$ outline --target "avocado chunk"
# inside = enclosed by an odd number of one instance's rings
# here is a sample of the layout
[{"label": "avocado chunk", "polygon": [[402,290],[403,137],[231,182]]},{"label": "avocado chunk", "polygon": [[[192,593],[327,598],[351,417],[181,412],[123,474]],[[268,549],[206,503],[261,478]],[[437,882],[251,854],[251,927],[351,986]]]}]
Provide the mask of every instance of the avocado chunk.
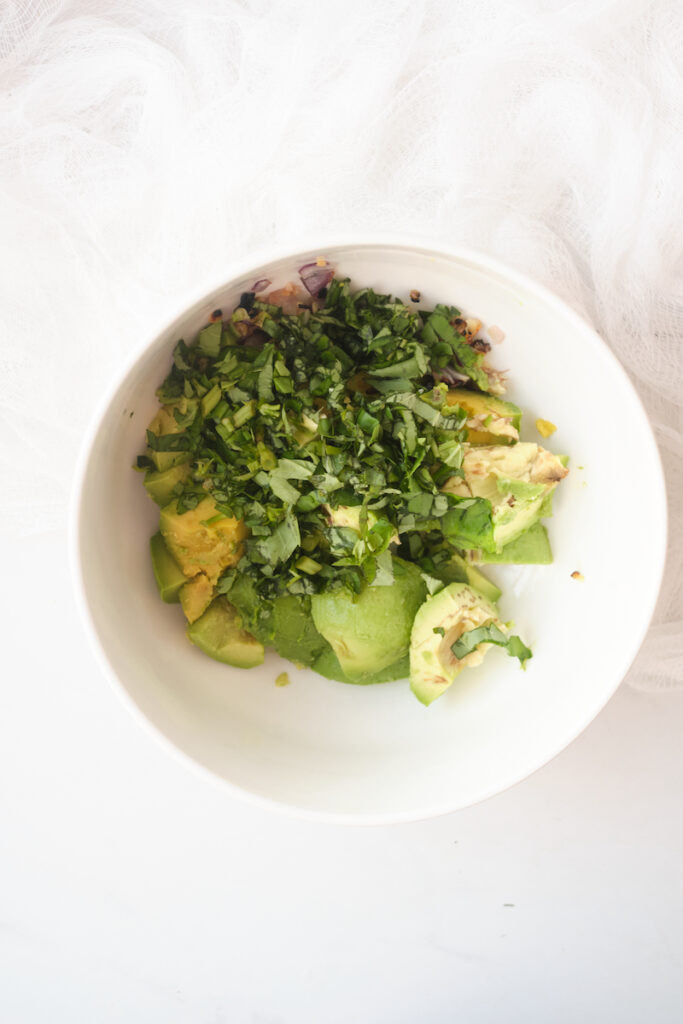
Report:
[{"label": "avocado chunk", "polygon": [[550,564],[553,560],[552,550],[545,525],[537,521],[528,529],[502,548],[500,552],[473,551],[471,555],[476,563],[483,564]]},{"label": "avocado chunk", "polygon": [[251,668],[261,664],[264,659],[264,646],[242,628],[242,619],[234,607],[223,597],[217,597],[199,619],[187,626],[187,634],[190,640],[206,654],[217,661],[239,668]]},{"label": "avocado chunk", "polygon": [[[480,545],[490,552],[498,552],[537,521],[548,504],[547,499],[558,483],[567,475],[568,471],[556,456],[534,443],[520,442],[509,447],[500,445],[475,447],[466,444],[462,467],[465,477],[451,477],[444,485],[442,489],[459,497],[484,499],[490,503],[492,528],[487,542]],[[456,536],[451,538],[455,546],[472,548],[479,545],[464,542],[460,544]]]},{"label": "avocado chunk", "polygon": [[[352,529],[359,534],[360,531],[360,516],[362,509],[362,505],[340,505],[334,508],[327,504],[323,506],[327,514],[330,525],[335,527]],[[368,526],[372,525],[376,518],[373,512],[367,511]]]},{"label": "avocado chunk", "polygon": [[[184,397],[169,405],[161,406],[146,429],[159,437],[183,432],[193,421],[197,411],[197,400]],[[155,464],[157,471],[163,471],[187,461],[187,451],[158,451],[148,448],[148,455]]]},{"label": "avocado chunk", "polygon": [[446,583],[459,582],[467,583],[481,594],[494,605],[499,599],[502,592],[498,587],[473,565],[467,562],[462,556],[453,552],[446,562],[441,563],[431,574]]},{"label": "avocado chunk", "polygon": [[304,665],[311,665],[322,652],[330,649],[326,640],[317,630],[311,616],[309,601],[302,596],[285,594],[277,597],[273,605],[274,646],[281,656],[291,661]]},{"label": "avocado chunk", "polygon": [[337,588],[313,596],[311,600],[312,615],[316,628],[331,645],[345,675],[354,680],[380,672],[397,661],[407,653],[413,619],[426,594],[426,586],[419,569],[395,556],[392,560],[394,576],[393,584],[386,586],[366,585],[359,595],[353,595],[346,589]]},{"label": "avocado chunk", "polygon": [[387,682],[407,678],[409,674],[409,660],[407,654],[393,664],[376,673],[352,679],[344,673],[337,657],[329,644],[312,665],[313,670],[326,678],[350,684],[361,685],[367,685]]},{"label": "avocado chunk", "polygon": [[248,532],[242,520],[226,517],[218,518],[220,514],[212,497],[206,496],[194,509],[179,513],[176,499],[161,510],[160,529],[168,547],[186,576],[193,577],[199,572],[204,572],[211,582],[215,583],[224,569],[238,562],[243,550],[242,541]]},{"label": "avocado chunk", "polygon": [[465,633],[480,626],[492,623],[501,628],[502,624],[494,606],[470,586],[464,583],[452,583],[425,601],[415,616],[410,643],[410,678],[412,691],[423,704],[428,705],[448,688],[462,669],[480,664],[488,648],[487,643],[481,645],[461,659],[456,658],[450,647]]},{"label": "avocado chunk", "polygon": [[[361,514],[363,507],[361,504],[355,505],[340,505],[334,508],[326,503],[323,507],[327,514],[329,519],[330,525],[342,528],[349,528],[359,533],[361,528],[360,523]],[[376,513],[371,510],[366,510],[366,516],[367,526],[370,530],[377,523],[378,519]]]},{"label": "avocado chunk", "polygon": [[[327,514],[330,526],[342,529],[349,529],[360,535],[361,531],[361,519],[362,505],[340,505],[334,508],[327,504],[323,506]],[[369,531],[378,523],[378,516],[371,510],[366,510],[366,527]],[[389,543],[399,543],[400,538],[397,532],[391,539]]]},{"label": "avocado chunk", "polygon": [[185,456],[186,461],[162,471],[150,471],[145,475],[144,485],[151,498],[162,507],[168,504],[174,496],[176,487],[187,479],[191,472],[190,456]]},{"label": "avocado chunk", "polygon": [[474,445],[512,444],[519,440],[522,412],[518,406],[489,394],[460,388],[448,391],[445,401],[450,405],[457,405],[467,413],[467,419],[464,426],[467,432],[467,441]]},{"label": "avocado chunk", "polygon": [[153,570],[162,601],[169,603],[176,603],[180,600],[179,595],[181,589],[187,582],[187,578],[169,551],[161,534],[157,532],[150,540],[150,547]]},{"label": "avocado chunk", "polygon": [[179,598],[183,611],[189,623],[196,621],[208,607],[214,597],[214,586],[204,573],[200,573],[195,577],[187,582],[180,588]]}]

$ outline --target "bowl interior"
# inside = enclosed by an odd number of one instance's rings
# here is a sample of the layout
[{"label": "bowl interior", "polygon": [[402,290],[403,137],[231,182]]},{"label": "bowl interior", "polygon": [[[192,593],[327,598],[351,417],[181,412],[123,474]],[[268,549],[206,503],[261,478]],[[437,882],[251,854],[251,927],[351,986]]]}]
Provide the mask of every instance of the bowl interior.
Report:
[{"label": "bowl interior", "polygon": [[[625,374],[591,329],[551,295],[480,257],[438,253],[409,246],[377,244],[304,252],[264,265],[208,294],[165,330],[134,363],[100,419],[85,466],[78,503],[77,554],[85,604],[99,645],[121,686],[145,718],[178,749],[209,771],[252,795],[314,815],[358,821],[402,820],[456,809],[502,789],[533,771],[566,746],[596,714],[619,684],[641,641],[659,590],[665,543],[665,504],[660,462],[645,414]],[[231,308],[256,279],[268,277],[277,285],[296,278],[297,266],[322,254],[358,287],[369,285],[407,298],[411,289],[419,288],[424,306],[447,301],[505,331],[505,342],[492,350],[491,362],[509,371],[509,397],[526,410],[524,437],[570,455],[571,472],[556,494],[554,518],[548,523],[556,561],[549,567],[499,567],[490,574],[504,588],[501,610],[535,651],[525,673],[501,651],[492,650],[481,668],[464,675],[439,701],[425,709],[412,695],[406,681],[361,688],[328,681],[269,654],[262,668],[244,672],[213,662],[187,643],[181,607],[160,602],[151,572],[147,543],[157,524],[158,512],[131,466],[144,443],[144,430],[156,406],[154,392],[169,368],[172,349],[179,336],[191,340],[215,307]],[[559,430],[544,443],[533,427],[537,416],[554,421]],[[288,688],[275,687],[275,676],[286,667],[292,681]],[[636,560],[631,550],[645,535],[649,544]],[[575,569],[584,575],[583,583],[570,578]]]}]

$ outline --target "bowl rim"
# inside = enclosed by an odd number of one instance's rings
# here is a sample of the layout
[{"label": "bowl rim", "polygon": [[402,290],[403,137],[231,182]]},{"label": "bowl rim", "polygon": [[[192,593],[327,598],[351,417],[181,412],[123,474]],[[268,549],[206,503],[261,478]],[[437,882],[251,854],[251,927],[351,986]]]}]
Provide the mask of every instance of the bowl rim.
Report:
[{"label": "bowl rim", "polygon": [[[223,272],[206,285],[189,289],[172,305],[172,312],[151,331],[126,359],[121,369],[97,400],[81,442],[72,478],[68,522],[69,563],[79,615],[99,667],[123,703],[146,732],[196,774],[239,799],[285,816],[330,824],[353,825],[383,825],[408,823],[426,820],[465,809],[504,792],[538,772],[571,745],[600,714],[624,680],[639,653],[652,621],[661,588],[666,562],[669,523],[665,474],[654,431],[642,400],[624,367],[590,322],[551,289],[483,251],[411,234],[379,231],[370,233],[334,232],[303,236],[292,242],[257,248],[224,266]],[[657,502],[659,510],[658,551],[649,553],[649,563],[656,563],[640,631],[631,637],[614,682],[597,708],[592,707],[580,726],[573,728],[555,752],[500,786],[491,786],[464,802],[445,802],[418,810],[382,813],[340,813],[320,811],[265,796],[225,779],[180,748],[144,713],[119,678],[100,639],[87,598],[80,541],[85,483],[93,444],[114,397],[147,351],[195,306],[220,289],[270,263],[291,258],[293,263],[304,256],[347,247],[358,249],[385,248],[472,263],[485,272],[497,274],[553,307],[584,332],[588,331],[602,349],[617,376],[634,397],[642,417],[642,424],[650,447],[657,484]]]}]

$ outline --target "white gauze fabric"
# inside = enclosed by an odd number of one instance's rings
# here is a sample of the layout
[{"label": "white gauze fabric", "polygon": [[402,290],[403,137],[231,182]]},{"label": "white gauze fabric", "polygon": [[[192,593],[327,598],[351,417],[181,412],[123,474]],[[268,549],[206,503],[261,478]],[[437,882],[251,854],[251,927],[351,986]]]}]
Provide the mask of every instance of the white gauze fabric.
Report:
[{"label": "white gauze fabric", "polygon": [[[656,689],[683,685],[682,501],[683,351],[682,101],[683,21],[678,0],[515,0],[347,0],[343,5],[311,0],[4,0],[0,5],[0,370],[1,374],[0,513],[5,530],[21,535],[63,525],[74,462],[85,423],[113,373],[183,294],[212,279],[226,262],[254,248],[327,230],[401,229],[485,250],[542,280],[592,321],[629,371],[654,421],[668,476],[672,529],[667,575],[655,622],[629,680],[637,687]],[[624,558],[647,558],[647,523]],[[637,500],[637,474],[623,485]]]}]

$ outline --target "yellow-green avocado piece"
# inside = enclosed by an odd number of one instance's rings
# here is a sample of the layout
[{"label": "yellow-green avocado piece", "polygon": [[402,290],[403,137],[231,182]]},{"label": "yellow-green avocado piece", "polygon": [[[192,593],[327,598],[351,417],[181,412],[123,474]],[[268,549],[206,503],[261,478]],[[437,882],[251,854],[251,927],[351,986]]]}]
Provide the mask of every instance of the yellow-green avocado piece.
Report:
[{"label": "yellow-green avocado piece", "polygon": [[[147,428],[150,432],[158,436],[180,433],[192,422],[195,416],[197,407],[197,400],[183,397],[176,402],[160,407]],[[148,455],[160,472],[187,461],[188,457],[187,452],[157,451],[148,448]],[[180,423],[175,414],[177,410]]]},{"label": "yellow-green avocado piece", "polygon": [[187,578],[168,549],[161,534],[157,532],[150,540],[150,548],[153,571],[162,601],[169,603],[177,603],[180,599],[179,595],[181,589],[187,582]]},{"label": "yellow-green avocado piece", "polygon": [[352,679],[344,673],[333,650],[328,646],[312,665],[312,669],[319,674],[329,679],[349,684],[360,685],[368,685],[384,683],[407,678],[409,674],[409,667],[408,656],[406,655],[380,672]]},{"label": "yellow-green avocado piece", "polygon": [[190,640],[206,654],[213,659],[238,668],[251,668],[262,664],[264,659],[264,646],[242,627],[242,618],[225,597],[218,597],[209,606],[202,616],[187,626],[187,634]]},{"label": "yellow-green avocado piece", "polygon": [[462,466],[464,477],[451,477],[441,488],[446,492],[463,497],[475,497],[488,499],[492,506],[493,540],[494,550],[500,551],[539,519],[550,495],[556,486],[567,474],[568,470],[559,458],[539,445],[527,441],[508,446],[498,445],[475,447],[466,443]]},{"label": "yellow-green avocado piece", "polygon": [[188,579],[203,571],[212,583],[216,582],[224,569],[237,563],[242,554],[243,548],[242,542],[248,532],[242,520],[226,517],[219,518],[214,522],[210,521],[220,515],[213,497],[207,496],[194,509],[179,513],[176,499],[160,511],[160,530],[169,549]]},{"label": "yellow-green avocado piece", "polygon": [[[459,582],[468,584],[494,605],[501,596],[502,591],[470,562],[455,552],[452,552],[448,560],[440,564],[433,574],[445,583]],[[482,552],[476,552],[477,556]]]},{"label": "yellow-green avocado piece", "polygon": [[377,674],[403,657],[408,650],[413,619],[426,594],[426,586],[419,568],[395,556],[392,560],[394,575],[393,584],[386,586],[365,586],[359,595],[353,595],[345,588],[334,589],[311,597],[312,616],[317,630],[329,642],[337,657],[342,671],[351,681]]},{"label": "yellow-green avocado piece", "polygon": [[[498,552],[487,552],[483,550],[472,550],[468,555],[476,564],[518,564],[533,565],[550,564],[553,560],[552,550],[546,528],[540,521],[536,521],[526,530],[505,546]],[[472,584],[476,587],[476,583],[471,579]],[[470,569],[475,568],[470,565]]]},{"label": "yellow-green avocado piece", "polygon": [[[342,505],[333,508],[326,504],[322,506],[326,513],[331,526],[351,529],[360,535],[361,529],[360,521],[362,509],[361,505],[352,506]],[[378,521],[377,515],[371,510],[366,510],[366,524],[369,531]],[[400,538],[397,532],[391,539],[390,543],[399,543]]]},{"label": "yellow-green avocado piece", "polygon": [[447,391],[446,402],[450,405],[457,405],[467,413],[467,419],[464,426],[467,432],[467,441],[472,445],[512,444],[519,440],[519,432],[521,425],[522,412],[519,407],[492,395],[462,388]]},{"label": "yellow-green avocado piece", "polygon": [[164,470],[149,471],[144,478],[144,485],[150,497],[160,506],[165,506],[172,500],[176,486],[189,478],[192,468],[188,456],[186,456],[187,461]]},{"label": "yellow-green avocado piece", "polygon": [[412,629],[410,649],[410,678],[412,691],[423,704],[428,705],[448,689],[463,668],[478,665],[483,659],[489,645],[482,644],[459,661],[450,649],[462,634],[483,625],[493,623],[502,629],[496,608],[468,584],[455,582],[425,600],[416,613]]},{"label": "yellow-green avocado piece", "polygon": [[195,577],[187,582],[180,588],[179,598],[183,611],[189,623],[193,623],[206,611],[214,596],[215,588],[204,573],[200,573]]}]

